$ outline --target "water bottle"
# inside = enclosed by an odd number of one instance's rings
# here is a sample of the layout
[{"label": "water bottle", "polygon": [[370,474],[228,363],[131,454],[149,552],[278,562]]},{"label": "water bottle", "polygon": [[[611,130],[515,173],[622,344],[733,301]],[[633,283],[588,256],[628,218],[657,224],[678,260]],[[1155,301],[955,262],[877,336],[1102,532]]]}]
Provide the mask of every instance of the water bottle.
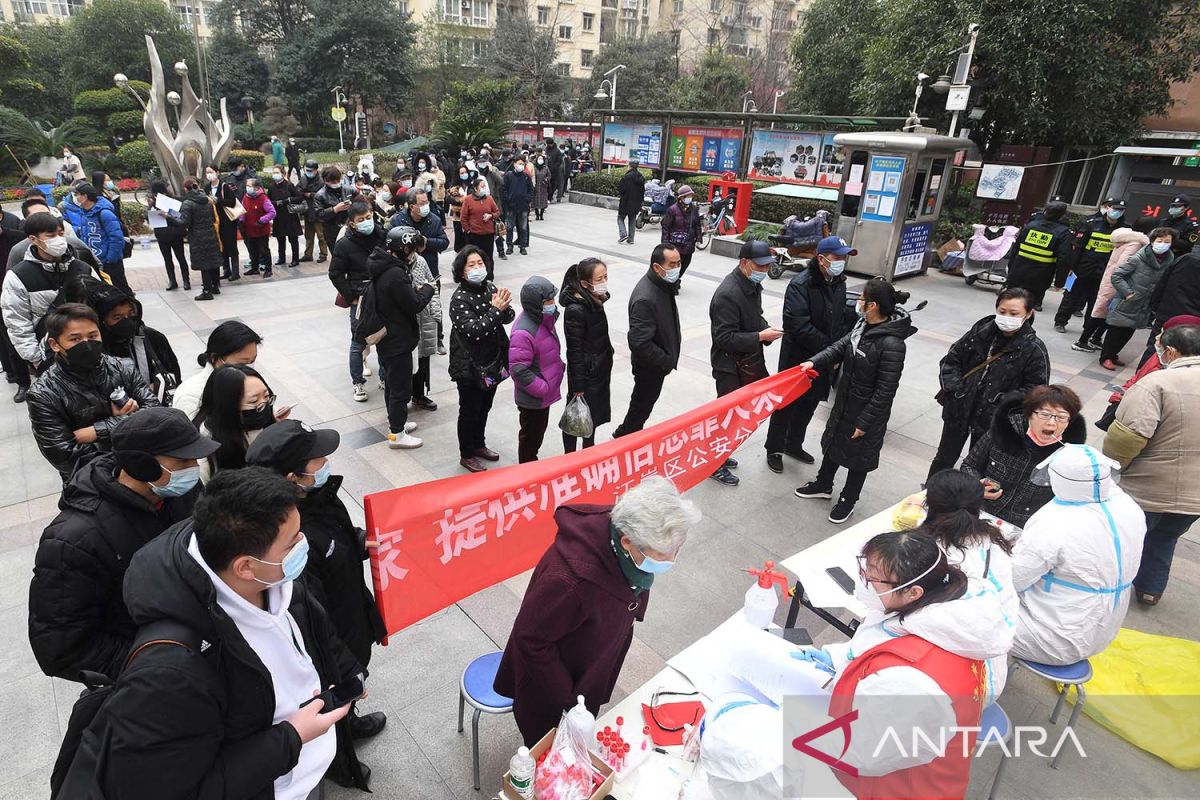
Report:
[{"label": "water bottle", "polygon": [[110,394],[110,402],[118,408],[122,408],[128,401],[128,396],[125,389],[122,387],[116,387]]},{"label": "water bottle", "polygon": [[536,764],[527,747],[521,746],[510,761],[509,779],[512,787],[519,796],[528,800],[532,800],[534,793],[533,789]]}]

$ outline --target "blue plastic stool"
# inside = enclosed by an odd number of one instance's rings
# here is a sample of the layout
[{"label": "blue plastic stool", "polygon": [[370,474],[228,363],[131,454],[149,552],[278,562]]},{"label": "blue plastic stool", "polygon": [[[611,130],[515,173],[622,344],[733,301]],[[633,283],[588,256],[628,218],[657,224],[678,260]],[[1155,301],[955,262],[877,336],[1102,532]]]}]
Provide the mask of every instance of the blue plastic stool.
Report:
[{"label": "blue plastic stool", "polygon": [[[1045,664],[1015,657],[1009,671],[1009,678],[1021,667],[1043,678],[1062,684],[1054,710],[1050,717],[1051,724],[1056,724],[1059,715],[1066,701],[1069,687],[1075,686],[1077,694],[1077,701],[1068,720],[1067,726],[1073,729],[1086,702],[1086,693],[1083,685],[1092,678],[1093,673],[1089,659],[1062,666]],[[1063,747],[1052,761],[1050,766],[1056,769]]]},{"label": "blue plastic stool", "polygon": [[[981,717],[976,749],[977,753],[1002,744],[1007,745],[1013,737],[1013,730],[1011,722],[1005,711],[998,704],[994,703],[984,708]],[[988,795],[988,800],[995,800],[1002,775],[1008,762],[1009,753],[1005,747],[1001,747],[1001,759],[992,783],[991,789]]]},{"label": "blue plastic stool", "polygon": [[496,693],[493,686],[502,655],[499,650],[477,657],[464,670],[460,683],[460,690],[458,724],[457,732],[462,733],[464,729],[464,717],[465,705],[469,703],[475,709],[472,722],[474,787],[477,792],[480,788],[479,747],[479,722],[481,714],[502,714],[513,713],[512,699]]}]

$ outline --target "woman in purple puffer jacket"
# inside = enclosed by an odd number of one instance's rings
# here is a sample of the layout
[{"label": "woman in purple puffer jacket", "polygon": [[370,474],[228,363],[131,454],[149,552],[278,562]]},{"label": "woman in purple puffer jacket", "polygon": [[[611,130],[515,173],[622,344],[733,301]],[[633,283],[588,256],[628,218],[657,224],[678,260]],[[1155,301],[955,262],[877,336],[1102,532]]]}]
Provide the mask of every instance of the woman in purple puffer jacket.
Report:
[{"label": "woman in purple puffer jacket", "polygon": [[536,461],[548,424],[550,407],[560,399],[565,366],[560,354],[560,342],[555,328],[558,312],[555,297],[557,290],[553,283],[541,276],[533,276],[526,281],[519,293],[522,311],[513,324],[509,349],[509,370],[514,380],[514,393],[519,412],[518,457],[520,463]]}]

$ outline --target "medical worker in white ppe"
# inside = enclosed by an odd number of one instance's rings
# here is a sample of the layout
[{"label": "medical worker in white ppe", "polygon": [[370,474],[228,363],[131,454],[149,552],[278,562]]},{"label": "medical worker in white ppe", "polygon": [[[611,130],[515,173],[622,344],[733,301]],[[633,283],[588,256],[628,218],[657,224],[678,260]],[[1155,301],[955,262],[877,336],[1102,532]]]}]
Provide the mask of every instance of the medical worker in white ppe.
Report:
[{"label": "medical worker in white ppe", "polygon": [[1139,567],[1146,528],[1145,515],[1131,497],[1116,485],[1117,465],[1097,450],[1082,444],[1063,447],[1039,466],[1032,478],[1035,483],[1048,480],[1055,498],[1031,516],[1012,554],[1013,585],[1020,595],[1020,610],[1012,653],[1022,658],[1051,665],[1068,665],[1102,652],[1117,635],[1127,612],[1133,579]]}]

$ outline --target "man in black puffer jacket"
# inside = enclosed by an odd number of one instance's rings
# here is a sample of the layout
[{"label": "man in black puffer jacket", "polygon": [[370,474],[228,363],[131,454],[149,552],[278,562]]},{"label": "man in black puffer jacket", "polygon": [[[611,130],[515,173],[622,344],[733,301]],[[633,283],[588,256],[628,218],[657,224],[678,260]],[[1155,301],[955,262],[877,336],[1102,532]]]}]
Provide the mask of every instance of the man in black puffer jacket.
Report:
[{"label": "man in black puffer jacket", "polygon": [[[328,273],[330,280],[349,307],[351,332],[355,328],[360,310],[359,302],[371,280],[367,261],[373,251],[384,244],[384,233],[375,222],[371,207],[361,199],[350,203],[345,233],[333,246]],[[368,398],[365,383],[365,374],[364,346],[352,334],[349,347],[349,367],[355,402],[365,402]]]},{"label": "man in black puffer jacket", "polygon": [[180,522],[140,549],[131,561],[124,584],[125,601],[133,621],[143,630],[156,623],[175,631],[162,643],[143,648],[129,663],[93,724],[87,729],[60,791],[61,798],[92,796],[86,787],[97,781],[104,797],[178,799],[215,798],[274,799],[278,779],[293,797],[307,798],[327,772],[336,782],[367,789],[369,774],[356,759],[350,736],[337,736],[333,727],[347,715],[347,706],[329,711],[321,699],[299,707],[325,688],[363,675],[363,669],[334,634],[326,614],[300,580],[308,544],[300,531],[296,486],[263,468],[220,471],[206,486],[194,509],[194,520]]},{"label": "man in black puffer jacket", "polygon": [[[68,302],[46,314],[45,325],[49,343],[56,360],[32,386],[28,395],[29,414],[35,439],[42,454],[60,473],[65,484],[77,465],[98,452],[111,449],[111,434],[124,418],[142,408],[161,405],[131,361],[104,355],[98,316],[89,306]],[[127,399],[121,404],[112,401],[113,393],[120,389]]]},{"label": "man in black puffer jacket", "polygon": [[166,528],[190,517],[199,491],[198,459],[211,455],[220,445],[200,433],[181,410],[160,407],[145,409],[117,428],[112,437],[115,453],[103,453],[79,468],[65,487],[59,502],[60,513],[44,531],[36,553],[29,598],[29,637],[32,650],[45,674],[77,682],[85,669],[115,679],[127,657],[137,629],[127,612],[121,590],[122,580],[131,558],[138,550]]}]

